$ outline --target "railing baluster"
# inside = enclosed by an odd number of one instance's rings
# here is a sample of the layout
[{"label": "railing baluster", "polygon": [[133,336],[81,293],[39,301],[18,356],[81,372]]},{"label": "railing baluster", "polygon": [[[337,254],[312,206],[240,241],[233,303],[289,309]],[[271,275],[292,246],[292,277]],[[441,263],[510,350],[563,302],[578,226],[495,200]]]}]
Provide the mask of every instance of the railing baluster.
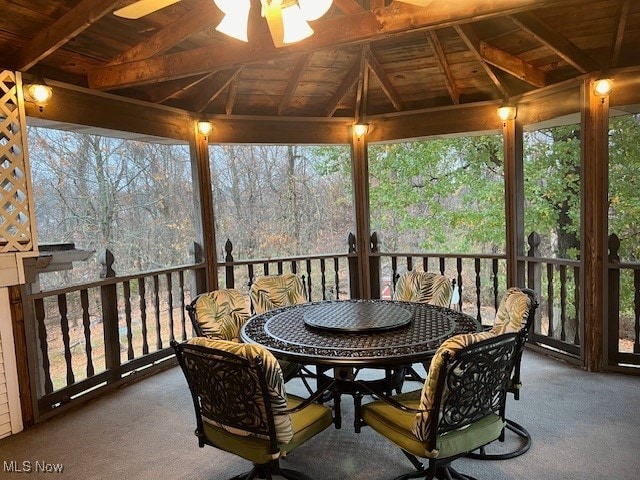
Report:
[{"label": "railing baluster", "polygon": [[265,276],[266,276],[270,275],[269,270],[269,262],[264,262],[263,265],[263,271]]},{"label": "railing baluster", "polygon": [[167,294],[169,327],[169,331],[170,333],[169,337],[170,341],[175,341],[174,330],[174,326],[173,303],[173,282],[171,273],[167,273],[166,276],[167,290]]},{"label": "railing baluster", "polygon": [[186,319],[185,312],[186,308],[185,295],[185,289],[184,272],[181,270],[178,275],[179,281],[180,297],[180,301],[181,309],[180,307],[181,317],[181,338],[183,342],[187,339],[186,326]]},{"label": "railing baluster", "polygon": [[409,271],[413,271],[413,257],[411,256],[407,256],[406,259],[407,270]]},{"label": "railing baluster", "polygon": [[554,335],[554,271],[554,266],[551,264],[547,264],[547,280],[548,284],[547,288],[548,292],[548,329],[547,336],[553,339]]},{"label": "railing baluster", "polygon": [[72,365],[72,357],[70,345],[69,324],[67,313],[68,313],[66,294],[61,294],[57,296],[58,304],[58,309],[60,316],[60,321],[62,337],[64,349],[64,356],[66,364],[66,376],[67,386],[71,385],[75,382],[75,378]]},{"label": "railing baluster", "polygon": [[146,277],[141,277],[138,282],[139,294],[140,309],[141,323],[141,331],[143,343],[142,347],[142,351],[143,355],[147,355],[149,352],[148,335],[146,305]]},{"label": "railing baluster", "polygon": [[163,348],[163,344],[161,336],[162,332],[161,331],[160,305],[159,286],[159,279],[158,275],[153,275],[153,288],[154,310],[155,319],[156,335],[156,346],[157,350],[161,350]]},{"label": "railing baluster", "polygon": [[37,299],[34,301],[35,305],[35,314],[38,326],[38,335],[40,343],[40,349],[42,356],[42,364],[44,376],[44,387],[45,393],[51,393],[53,390],[53,386],[51,378],[50,363],[48,352],[48,348],[47,331],[45,323],[45,317],[44,299]]},{"label": "railing baluster", "polygon": [[428,272],[428,257],[423,256],[422,259],[422,265],[423,271]]},{"label": "railing baluster", "polygon": [[338,257],[334,257],[334,271],[335,293],[335,299],[339,301],[339,292],[340,288],[339,287],[340,283],[339,272],[339,259]]},{"label": "railing baluster", "polygon": [[440,257],[439,262],[440,274],[444,276],[446,268],[445,257]]},{"label": "railing baluster", "polygon": [[457,283],[456,287],[458,291],[458,307],[459,311],[463,311],[463,307],[462,288],[463,288],[462,273],[463,269],[462,258],[457,258],[456,262],[457,274]]},{"label": "railing baluster", "polygon": [[132,324],[131,299],[131,294],[130,283],[128,280],[123,283],[124,309],[125,309],[125,318],[127,333],[127,359],[130,360],[134,359],[133,341]]},{"label": "railing baluster", "polygon": [[481,308],[481,280],[480,276],[481,268],[481,263],[479,258],[476,258],[474,264],[475,262],[475,274],[476,296],[477,316],[477,320],[480,324],[482,323]]},{"label": "railing baluster", "polygon": [[635,334],[633,350],[634,353],[640,353],[640,270],[635,269],[634,272],[634,309],[635,319],[634,326]]},{"label": "railing baluster", "polygon": [[580,271],[579,267],[574,267],[573,272],[574,283],[575,287],[574,292],[574,296],[575,314],[573,320],[575,333],[573,342],[575,346],[580,346],[580,326],[579,322],[580,316],[580,312],[579,308],[580,304],[580,277],[579,275]]},{"label": "railing baluster", "polygon": [[89,301],[87,288],[80,290],[80,298],[83,322],[83,330],[85,341],[85,351],[87,360],[86,373],[88,379],[93,376],[95,372],[93,362],[90,324]]},{"label": "railing baluster", "polygon": [[325,259],[321,257],[320,262],[321,278],[322,300],[326,300],[326,266]]},{"label": "railing baluster", "polygon": [[395,293],[395,289],[398,277],[397,257],[392,255],[391,259],[392,269],[392,275],[391,281],[393,286],[393,290]]},{"label": "railing baluster", "polygon": [[284,271],[283,268],[283,263],[282,261],[278,261],[277,264],[277,269],[278,275],[282,275]]},{"label": "railing baluster", "polygon": [[311,279],[312,271],[312,264],[310,259],[307,259],[306,261],[307,283],[307,287],[308,291],[307,292],[309,301],[313,301],[312,292],[312,277]]},{"label": "railing baluster", "polygon": [[494,308],[497,313],[499,303],[499,297],[498,292],[499,284],[498,279],[499,267],[497,259],[493,259],[492,262],[493,286]]},{"label": "railing baluster", "polygon": [[566,269],[566,265],[560,265],[559,269],[560,271],[560,286],[561,290],[560,294],[561,316],[561,328],[560,339],[565,342],[566,338],[566,301],[567,293],[566,284],[567,278]]}]

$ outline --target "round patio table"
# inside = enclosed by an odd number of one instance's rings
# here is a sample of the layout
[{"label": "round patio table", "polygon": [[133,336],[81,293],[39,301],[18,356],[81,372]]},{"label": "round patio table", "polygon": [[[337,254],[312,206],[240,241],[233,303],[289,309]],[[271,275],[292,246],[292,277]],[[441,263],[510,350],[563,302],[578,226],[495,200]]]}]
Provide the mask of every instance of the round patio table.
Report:
[{"label": "round patio table", "polygon": [[272,310],[250,318],[241,329],[241,337],[244,342],[257,343],[267,348],[277,357],[305,364],[333,366],[386,367],[411,364],[428,360],[443,341],[456,334],[479,331],[480,325],[473,317],[451,309],[420,303],[355,299],[306,303]]},{"label": "round patio table", "polygon": [[[262,345],[277,357],[296,362],[302,365],[315,365],[319,389],[333,381],[334,421],[336,428],[341,428],[341,394],[353,395],[355,411],[354,428],[357,433],[361,429],[360,410],[362,396],[372,391],[390,393],[394,389],[399,392],[405,377],[405,371],[413,363],[429,361],[440,344],[446,339],[456,334],[475,332],[480,329],[480,324],[472,317],[451,309],[426,304],[383,300],[355,300],[313,302],[276,309],[251,317],[243,326],[240,333],[242,341]],[[373,380],[354,380],[360,368],[385,368],[385,377]],[[332,368],[334,372],[332,378],[326,372]]]}]

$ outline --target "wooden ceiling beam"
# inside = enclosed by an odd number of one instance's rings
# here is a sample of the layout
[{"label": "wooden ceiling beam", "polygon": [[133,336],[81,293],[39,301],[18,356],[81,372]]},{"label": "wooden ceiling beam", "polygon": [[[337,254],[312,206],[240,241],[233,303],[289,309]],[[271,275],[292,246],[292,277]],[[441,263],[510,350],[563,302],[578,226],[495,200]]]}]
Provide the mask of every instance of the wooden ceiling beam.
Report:
[{"label": "wooden ceiling beam", "polygon": [[546,76],[545,72],[538,68],[516,57],[481,40],[480,45],[480,53],[485,62],[498,68],[536,87],[543,87],[547,85]]},{"label": "wooden ceiling beam", "polygon": [[522,12],[509,15],[515,23],[553,51],[580,72],[585,73],[592,71],[599,70],[600,66],[590,57],[583,51],[531,12]]},{"label": "wooden ceiling beam", "polygon": [[16,70],[27,71],[41,60],[45,58],[110,12],[121,3],[121,0],[83,0],[48,27],[42,30],[22,48],[18,55]]},{"label": "wooden ceiling beam", "polygon": [[106,65],[114,65],[143,59],[151,57],[155,55],[164,53],[191,35],[218,23],[223,17],[222,13],[211,0],[201,0],[194,8],[181,17],[170,23],[142,42],[134,46],[112,60]]},{"label": "wooden ceiling beam", "polygon": [[255,63],[321,49],[331,48],[404,34],[408,32],[452,25],[539,8],[562,4],[564,0],[510,0],[506,3],[493,0],[474,0],[473,4],[444,1],[438,1],[421,8],[402,3],[393,3],[383,9],[328,19],[314,23],[315,34],[309,38],[295,44],[280,48],[275,48],[268,33],[260,33],[247,44],[230,44],[214,51],[208,46],[186,51],[127,63],[96,68],[88,73],[88,82],[91,89],[108,90],[164,81],[212,71],[218,69],[227,69],[245,63]]},{"label": "wooden ceiling beam", "polygon": [[358,124],[362,118],[366,116],[369,85],[369,68],[366,60],[370,52],[370,44],[367,42],[362,45],[359,66],[358,83],[356,93],[356,100],[354,109],[355,115],[355,120]]},{"label": "wooden ceiling beam", "polygon": [[361,60],[358,58],[334,94],[325,109],[324,115],[327,117],[332,117],[341,101],[358,80]]},{"label": "wooden ceiling beam", "polygon": [[446,86],[453,103],[457,105],[460,103],[460,94],[456,86],[455,81],[445,54],[440,41],[435,30],[431,30],[427,32],[429,40],[439,67],[444,77]]},{"label": "wooden ceiling beam", "polygon": [[239,75],[235,75],[235,76],[229,86],[227,97],[225,104],[225,111],[227,115],[232,115],[234,106],[238,90],[239,79]]},{"label": "wooden ceiling beam", "polygon": [[630,6],[630,0],[620,0],[620,4],[617,16],[616,29],[614,34],[610,66],[614,67],[617,66],[621,49],[623,37],[625,32],[627,19]]},{"label": "wooden ceiling beam", "polygon": [[363,7],[354,0],[334,0],[332,3],[346,15],[351,15],[360,13],[364,11]]},{"label": "wooden ceiling beam", "polygon": [[475,56],[485,72],[500,92],[503,98],[507,98],[511,96],[510,94],[490,66],[484,59],[481,53],[481,43],[474,30],[470,25],[456,25],[455,28],[457,32],[474,55]]},{"label": "wooden ceiling beam", "polygon": [[235,67],[237,68],[225,71],[221,71],[207,81],[200,85],[197,90],[197,94],[192,103],[193,107],[192,110],[199,113],[202,113],[212,101],[220,95],[239,74],[243,67]]},{"label": "wooden ceiling beam", "polygon": [[286,87],[278,107],[278,115],[283,115],[285,112],[294,93],[298,86],[311,58],[311,54],[306,54],[299,59]]},{"label": "wooden ceiling beam", "polygon": [[400,111],[404,109],[404,103],[397,90],[392,84],[379,61],[373,52],[369,51],[367,55],[367,63],[371,70],[381,83],[382,89],[394,107],[396,111]]}]

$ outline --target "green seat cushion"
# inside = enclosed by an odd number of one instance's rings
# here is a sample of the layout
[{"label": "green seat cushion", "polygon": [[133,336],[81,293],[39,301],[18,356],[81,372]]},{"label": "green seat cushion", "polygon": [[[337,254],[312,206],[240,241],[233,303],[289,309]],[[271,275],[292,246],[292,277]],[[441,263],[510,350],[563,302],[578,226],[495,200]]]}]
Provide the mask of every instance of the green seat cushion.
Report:
[{"label": "green seat cushion", "polygon": [[282,359],[278,359],[278,362],[281,368],[285,382],[292,378],[298,371],[299,367],[299,364],[286,360]]},{"label": "green seat cushion", "polygon": [[[504,427],[504,423],[498,415],[492,414],[468,427],[446,433],[437,437],[437,450],[429,451],[425,442],[420,441],[412,431],[416,418],[415,413],[402,411],[382,401],[376,401],[362,406],[362,417],[365,423],[409,453],[422,458],[446,458],[474,450],[498,438]],[[393,398],[408,407],[418,409],[420,405],[420,390],[394,396]]]},{"label": "green seat cushion", "polygon": [[[274,456],[270,455],[269,441],[255,436],[238,436],[212,424],[204,423],[204,432],[208,440],[219,448],[242,457],[254,463],[263,464],[273,460]],[[289,442],[278,444],[281,452],[290,452],[328,427],[332,424],[332,417],[331,410],[325,406],[313,403],[301,411],[290,415],[293,431],[293,436]],[[300,397],[289,395],[287,399],[287,408],[294,408],[304,400]]]}]

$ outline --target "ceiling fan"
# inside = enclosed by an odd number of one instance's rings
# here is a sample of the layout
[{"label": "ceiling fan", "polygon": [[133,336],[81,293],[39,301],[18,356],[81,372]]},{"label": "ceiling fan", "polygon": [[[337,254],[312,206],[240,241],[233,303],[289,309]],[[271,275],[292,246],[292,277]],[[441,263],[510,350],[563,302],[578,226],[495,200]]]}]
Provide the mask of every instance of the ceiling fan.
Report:
[{"label": "ceiling fan", "polygon": [[[262,5],[262,15],[266,20],[275,46],[279,47],[302,40],[313,34],[313,30],[308,23],[321,17],[328,11],[332,4],[333,0],[260,0]],[[212,0],[225,16],[216,29],[221,32],[238,39],[247,42],[247,27],[251,0]],[[180,1],[181,0],[139,0],[114,12],[114,15],[129,19],[138,19]],[[434,0],[395,0],[419,6],[426,6]]]}]

